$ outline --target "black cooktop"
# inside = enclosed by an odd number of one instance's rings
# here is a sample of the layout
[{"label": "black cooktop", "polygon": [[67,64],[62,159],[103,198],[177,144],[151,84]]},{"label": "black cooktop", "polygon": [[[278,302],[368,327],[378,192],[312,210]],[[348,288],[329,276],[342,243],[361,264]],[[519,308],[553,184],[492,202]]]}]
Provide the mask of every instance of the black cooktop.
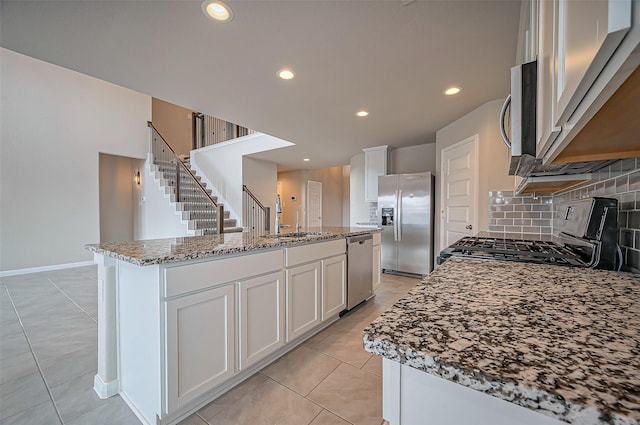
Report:
[{"label": "black cooktop", "polygon": [[577,253],[563,245],[551,241],[531,240],[525,240],[505,238],[479,237],[464,237],[440,253],[438,265],[451,256],[460,256],[470,258],[478,258],[525,262],[553,264],[572,266],[582,266],[586,264]]}]

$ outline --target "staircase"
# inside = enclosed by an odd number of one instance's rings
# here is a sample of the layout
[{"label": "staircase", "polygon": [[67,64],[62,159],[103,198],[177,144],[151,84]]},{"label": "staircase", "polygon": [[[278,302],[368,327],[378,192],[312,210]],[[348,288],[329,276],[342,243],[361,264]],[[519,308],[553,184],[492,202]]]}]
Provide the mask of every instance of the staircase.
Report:
[{"label": "staircase", "polygon": [[[160,178],[160,183],[165,189],[165,193],[170,195],[170,200],[176,203],[176,210],[181,212],[182,219],[188,221],[188,229],[195,231],[196,236],[217,234],[216,229],[216,221],[210,218],[214,207],[205,194],[201,191],[196,182],[191,180],[187,171],[180,167],[180,195],[178,200],[177,194],[176,169],[176,160],[166,160],[154,159],[151,169]],[[242,232],[242,228],[236,225],[237,220],[229,217],[229,211],[225,210],[224,215],[223,233]],[[191,172],[205,189],[208,194],[212,195],[212,189],[206,189],[206,185],[192,168]],[[188,160],[185,164],[190,169]],[[217,196],[212,197],[217,203]]]}]

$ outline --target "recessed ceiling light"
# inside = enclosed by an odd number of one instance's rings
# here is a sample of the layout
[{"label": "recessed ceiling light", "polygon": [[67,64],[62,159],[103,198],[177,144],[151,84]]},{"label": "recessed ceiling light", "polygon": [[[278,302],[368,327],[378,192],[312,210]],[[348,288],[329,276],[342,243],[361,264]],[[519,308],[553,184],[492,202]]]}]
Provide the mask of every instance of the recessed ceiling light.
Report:
[{"label": "recessed ceiling light", "polygon": [[309,162],[310,160],[310,158],[304,158],[303,161],[305,162]]},{"label": "recessed ceiling light", "polygon": [[219,0],[204,0],[202,4],[202,9],[206,16],[219,22],[224,22],[222,23],[230,22],[233,18],[233,12],[231,8],[223,2]]},{"label": "recessed ceiling light", "polygon": [[355,114],[359,117],[365,117],[369,115],[370,114],[366,111],[364,110],[360,110],[362,111],[359,111]]},{"label": "recessed ceiling light", "polygon": [[453,86],[455,87],[451,87],[444,91],[444,94],[447,95],[453,95],[457,94],[461,91],[461,87],[457,87]]},{"label": "recessed ceiling light", "polygon": [[295,76],[294,72],[287,68],[286,68],[279,70],[277,74],[279,78],[286,80],[290,80],[294,78]]}]

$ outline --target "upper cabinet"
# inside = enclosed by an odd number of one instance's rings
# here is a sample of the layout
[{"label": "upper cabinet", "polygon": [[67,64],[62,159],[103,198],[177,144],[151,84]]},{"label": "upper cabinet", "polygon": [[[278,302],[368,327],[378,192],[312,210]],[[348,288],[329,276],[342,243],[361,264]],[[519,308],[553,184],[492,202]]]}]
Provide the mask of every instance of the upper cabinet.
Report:
[{"label": "upper cabinet", "polygon": [[588,1],[554,0],[554,13],[556,17],[554,24],[555,36],[555,72],[552,84],[556,85],[554,125],[559,125],[568,122],[569,118],[617,48],[631,26],[631,0],[602,0]]},{"label": "upper cabinet", "polygon": [[378,177],[387,174],[388,166],[389,147],[386,145],[377,147],[363,149],[365,156],[365,202],[378,202]]},{"label": "upper cabinet", "polygon": [[[581,162],[637,156],[639,150],[627,149],[624,136],[633,133],[638,125],[634,120],[620,122],[621,126],[602,132],[604,121],[597,125],[587,125],[603,107],[609,108],[609,100],[640,63],[640,0],[601,0],[583,1],[561,0],[539,0],[537,4],[538,29],[537,56],[538,60],[537,127],[537,155],[545,163]],[[629,98],[629,94],[621,93],[628,105],[637,111],[638,97]],[[569,145],[581,155],[562,155]],[[635,87],[623,87],[620,91],[637,90],[637,79],[633,79]],[[597,134],[598,143],[593,142],[594,138],[584,132]],[[622,142],[619,149],[611,144]],[[616,138],[617,132],[623,135]]]}]

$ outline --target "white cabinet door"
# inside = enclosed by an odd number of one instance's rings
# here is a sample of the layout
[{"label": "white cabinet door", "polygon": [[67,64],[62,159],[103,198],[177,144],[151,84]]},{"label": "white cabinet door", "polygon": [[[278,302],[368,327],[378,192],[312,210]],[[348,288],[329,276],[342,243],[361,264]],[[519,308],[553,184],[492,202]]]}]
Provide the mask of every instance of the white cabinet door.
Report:
[{"label": "white cabinet door", "polygon": [[230,284],[203,292],[167,301],[166,308],[167,398],[167,412],[171,413],[235,375],[235,314],[234,285]]},{"label": "white cabinet door", "polygon": [[373,265],[372,274],[373,278],[372,285],[372,294],[376,291],[380,285],[381,277],[381,254],[380,245],[373,245]]},{"label": "white cabinet door", "polygon": [[287,340],[291,341],[321,323],[320,260],[312,263],[298,266],[287,269],[286,284],[287,308]]},{"label": "white cabinet door", "polygon": [[556,33],[555,116],[553,122],[554,126],[562,125],[568,120],[621,42],[631,26],[631,0],[594,0],[588,1],[554,0],[557,4],[556,25]]},{"label": "white cabinet door", "polygon": [[537,71],[538,75],[536,110],[537,118],[536,139],[536,157],[542,157],[550,145],[557,137],[562,128],[554,125],[554,120],[557,115],[555,109],[557,105],[555,101],[556,97],[556,61],[554,35],[555,16],[557,15],[558,3],[550,0],[544,0],[539,2],[539,30]]},{"label": "white cabinet door", "polygon": [[346,255],[343,255],[321,260],[322,272],[322,319],[323,321],[336,316],[346,308]]},{"label": "white cabinet door", "polygon": [[239,335],[240,356],[239,369],[242,370],[250,366],[283,346],[285,342],[285,292],[284,274],[282,271],[239,282]]},{"label": "white cabinet door", "polygon": [[378,202],[378,177],[387,174],[388,150],[388,145],[378,147],[363,149],[365,153],[365,202]]}]

